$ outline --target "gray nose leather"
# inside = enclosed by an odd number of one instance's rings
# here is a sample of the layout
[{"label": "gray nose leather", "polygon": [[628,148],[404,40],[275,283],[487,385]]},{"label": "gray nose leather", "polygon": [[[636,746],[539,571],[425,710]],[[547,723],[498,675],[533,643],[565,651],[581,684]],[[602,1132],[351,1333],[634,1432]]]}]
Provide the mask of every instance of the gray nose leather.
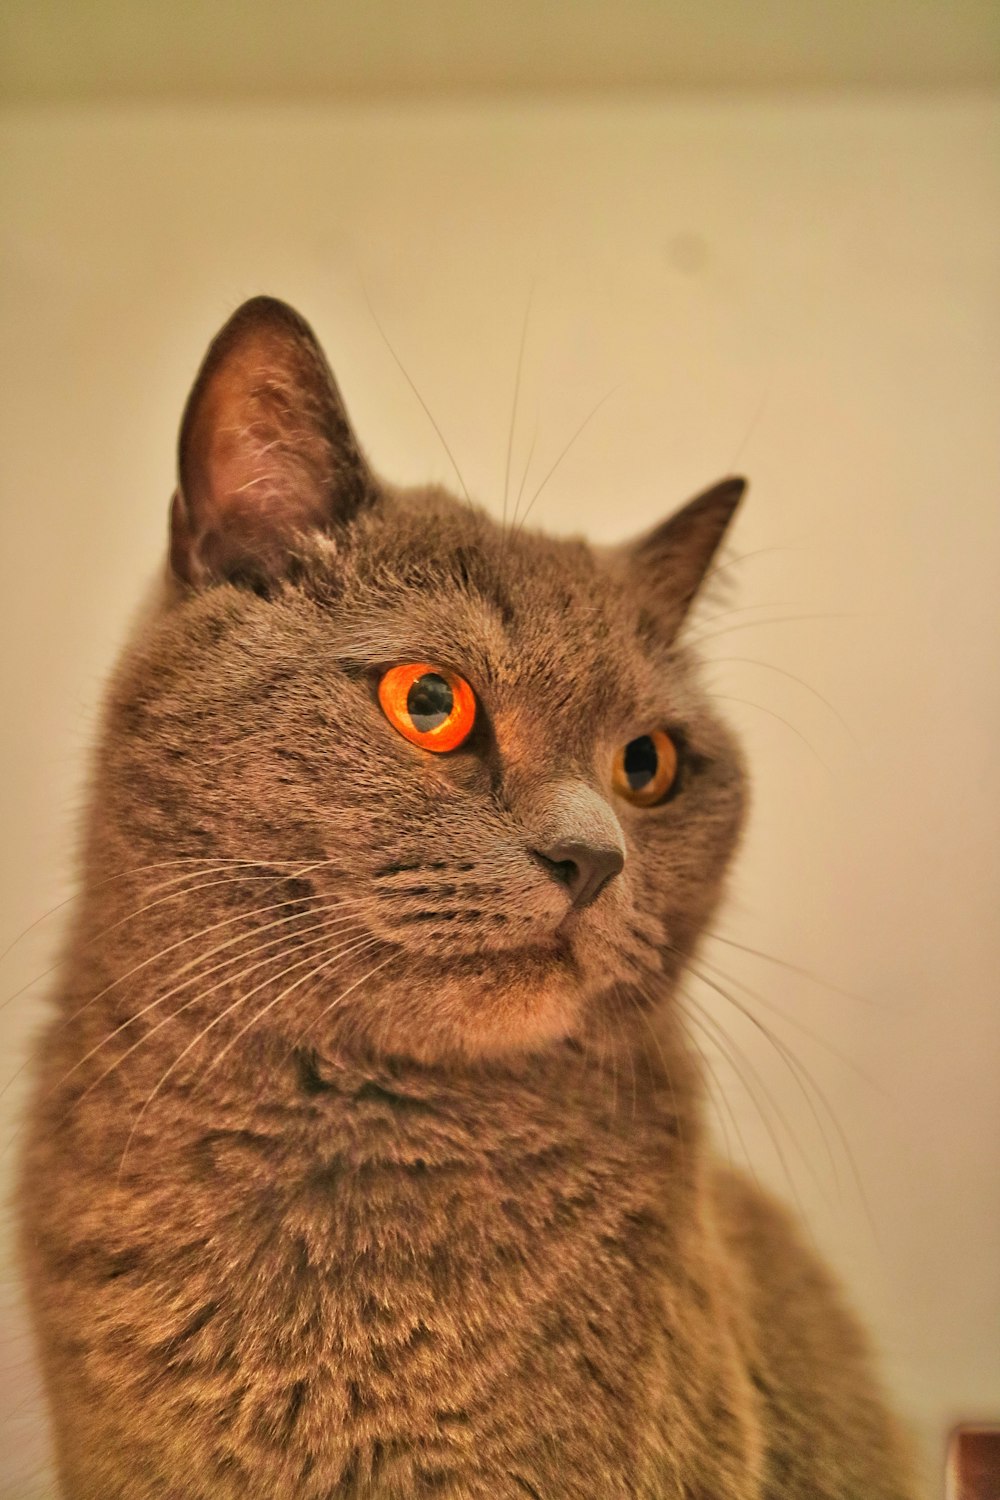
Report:
[{"label": "gray nose leather", "polygon": [[592,903],[607,883],[623,869],[624,857],[619,848],[566,840],[533,851],[554,876],[568,887],[574,907],[583,908]]},{"label": "gray nose leather", "polygon": [[621,828],[611,807],[597,792],[583,782],[566,780],[548,788],[536,812],[532,853],[553,877],[566,887],[575,908],[583,908],[591,904],[625,866],[625,846]]}]

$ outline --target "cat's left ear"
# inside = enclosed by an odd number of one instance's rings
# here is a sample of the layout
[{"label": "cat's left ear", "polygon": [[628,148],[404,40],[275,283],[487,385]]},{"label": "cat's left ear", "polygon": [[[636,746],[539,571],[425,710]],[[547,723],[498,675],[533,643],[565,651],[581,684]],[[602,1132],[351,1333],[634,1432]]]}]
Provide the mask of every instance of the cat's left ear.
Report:
[{"label": "cat's left ear", "polygon": [[623,549],[627,568],[641,597],[646,599],[665,638],[671,640],[682,624],[747,487],[747,481],[740,477],[730,477],[720,481],[694,498],[680,510],[640,538]]},{"label": "cat's left ear", "polygon": [[179,445],[179,484],[171,512],[170,561],[174,574],[194,587],[225,580],[265,587],[281,575],[301,538],[310,532],[330,530],[356,513],[377,491],[320,345],[304,320],[287,303],[259,296],[240,306],[213,341],[190,394],[182,421]]}]

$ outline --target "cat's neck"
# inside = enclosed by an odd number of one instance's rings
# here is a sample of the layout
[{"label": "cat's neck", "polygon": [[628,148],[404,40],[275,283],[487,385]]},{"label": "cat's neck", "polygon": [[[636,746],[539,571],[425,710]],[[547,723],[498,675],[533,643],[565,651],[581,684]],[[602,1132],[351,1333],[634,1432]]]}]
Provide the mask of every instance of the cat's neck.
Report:
[{"label": "cat's neck", "polygon": [[601,1157],[617,1161],[624,1171],[630,1162],[674,1176],[680,1167],[689,1167],[701,1146],[700,1086],[695,1067],[671,1017],[646,1018],[646,1031],[626,1037],[554,1044],[534,1054],[479,1065],[442,1063],[432,1066],[402,1058],[353,1057],[303,1049],[290,1060],[302,1106],[322,1134],[328,1130],[337,1141],[348,1138],[354,1159],[387,1165],[458,1163],[490,1153],[516,1160],[541,1152],[563,1154],[568,1166]]}]

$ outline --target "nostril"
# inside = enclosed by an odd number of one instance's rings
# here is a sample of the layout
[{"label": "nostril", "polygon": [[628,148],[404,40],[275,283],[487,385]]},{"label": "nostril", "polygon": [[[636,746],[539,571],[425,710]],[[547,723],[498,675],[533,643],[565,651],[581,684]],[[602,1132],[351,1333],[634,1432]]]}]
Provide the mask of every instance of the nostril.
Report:
[{"label": "nostril", "polygon": [[584,907],[594,901],[604,887],[620,872],[624,865],[624,855],[619,848],[601,847],[575,842],[566,842],[551,846],[546,850],[532,850],[533,854],[552,876],[568,888],[574,907]]},{"label": "nostril", "polygon": [[538,854],[538,856],[556,878],[572,889],[579,878],[579,866],[573,861],[568,859],[560,860],[554,860],[543,854]]}]

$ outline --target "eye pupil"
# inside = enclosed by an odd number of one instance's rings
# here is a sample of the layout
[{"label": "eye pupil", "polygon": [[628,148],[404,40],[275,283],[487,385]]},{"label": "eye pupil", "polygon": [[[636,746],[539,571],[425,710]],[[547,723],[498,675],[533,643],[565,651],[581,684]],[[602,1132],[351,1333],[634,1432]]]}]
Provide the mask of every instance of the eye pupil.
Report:
[{"label": "eye pupil", "polygon": [[612,766],[612,780],[615,790],[628,801],[639,807],[653,807],[664,801],[679,786],[677,777],[679,761],[678,745],[667,731],[658,729],[646,735],[638,736],[618,749]]},{"label": "eye pupil", "polygon": [[440,753],[452,751],[467,740],[474,726],[477,708],[475,695],[468,682],[457,673],[426,662],[407,663],[403,662],[385,671],[378,683],[378,701],[388,721],[401,736],[424,750]]},{"label": "eye pupil", "polygon": [[635,791],[641,791],[653,781],[657,773],[659,761],[656,745],[650,736],[642,736],[630,742],[625,748],[623,769],[630,788]]},{"label": "eye pupil", "polygon": [[407,711],[415,728],[421,733],[427,733],[437,728],[448,719],[454,709],[454,696],[451,686],[445,678],[436,673],[425,673],[414,681],[408,692],[406,700]]}]

